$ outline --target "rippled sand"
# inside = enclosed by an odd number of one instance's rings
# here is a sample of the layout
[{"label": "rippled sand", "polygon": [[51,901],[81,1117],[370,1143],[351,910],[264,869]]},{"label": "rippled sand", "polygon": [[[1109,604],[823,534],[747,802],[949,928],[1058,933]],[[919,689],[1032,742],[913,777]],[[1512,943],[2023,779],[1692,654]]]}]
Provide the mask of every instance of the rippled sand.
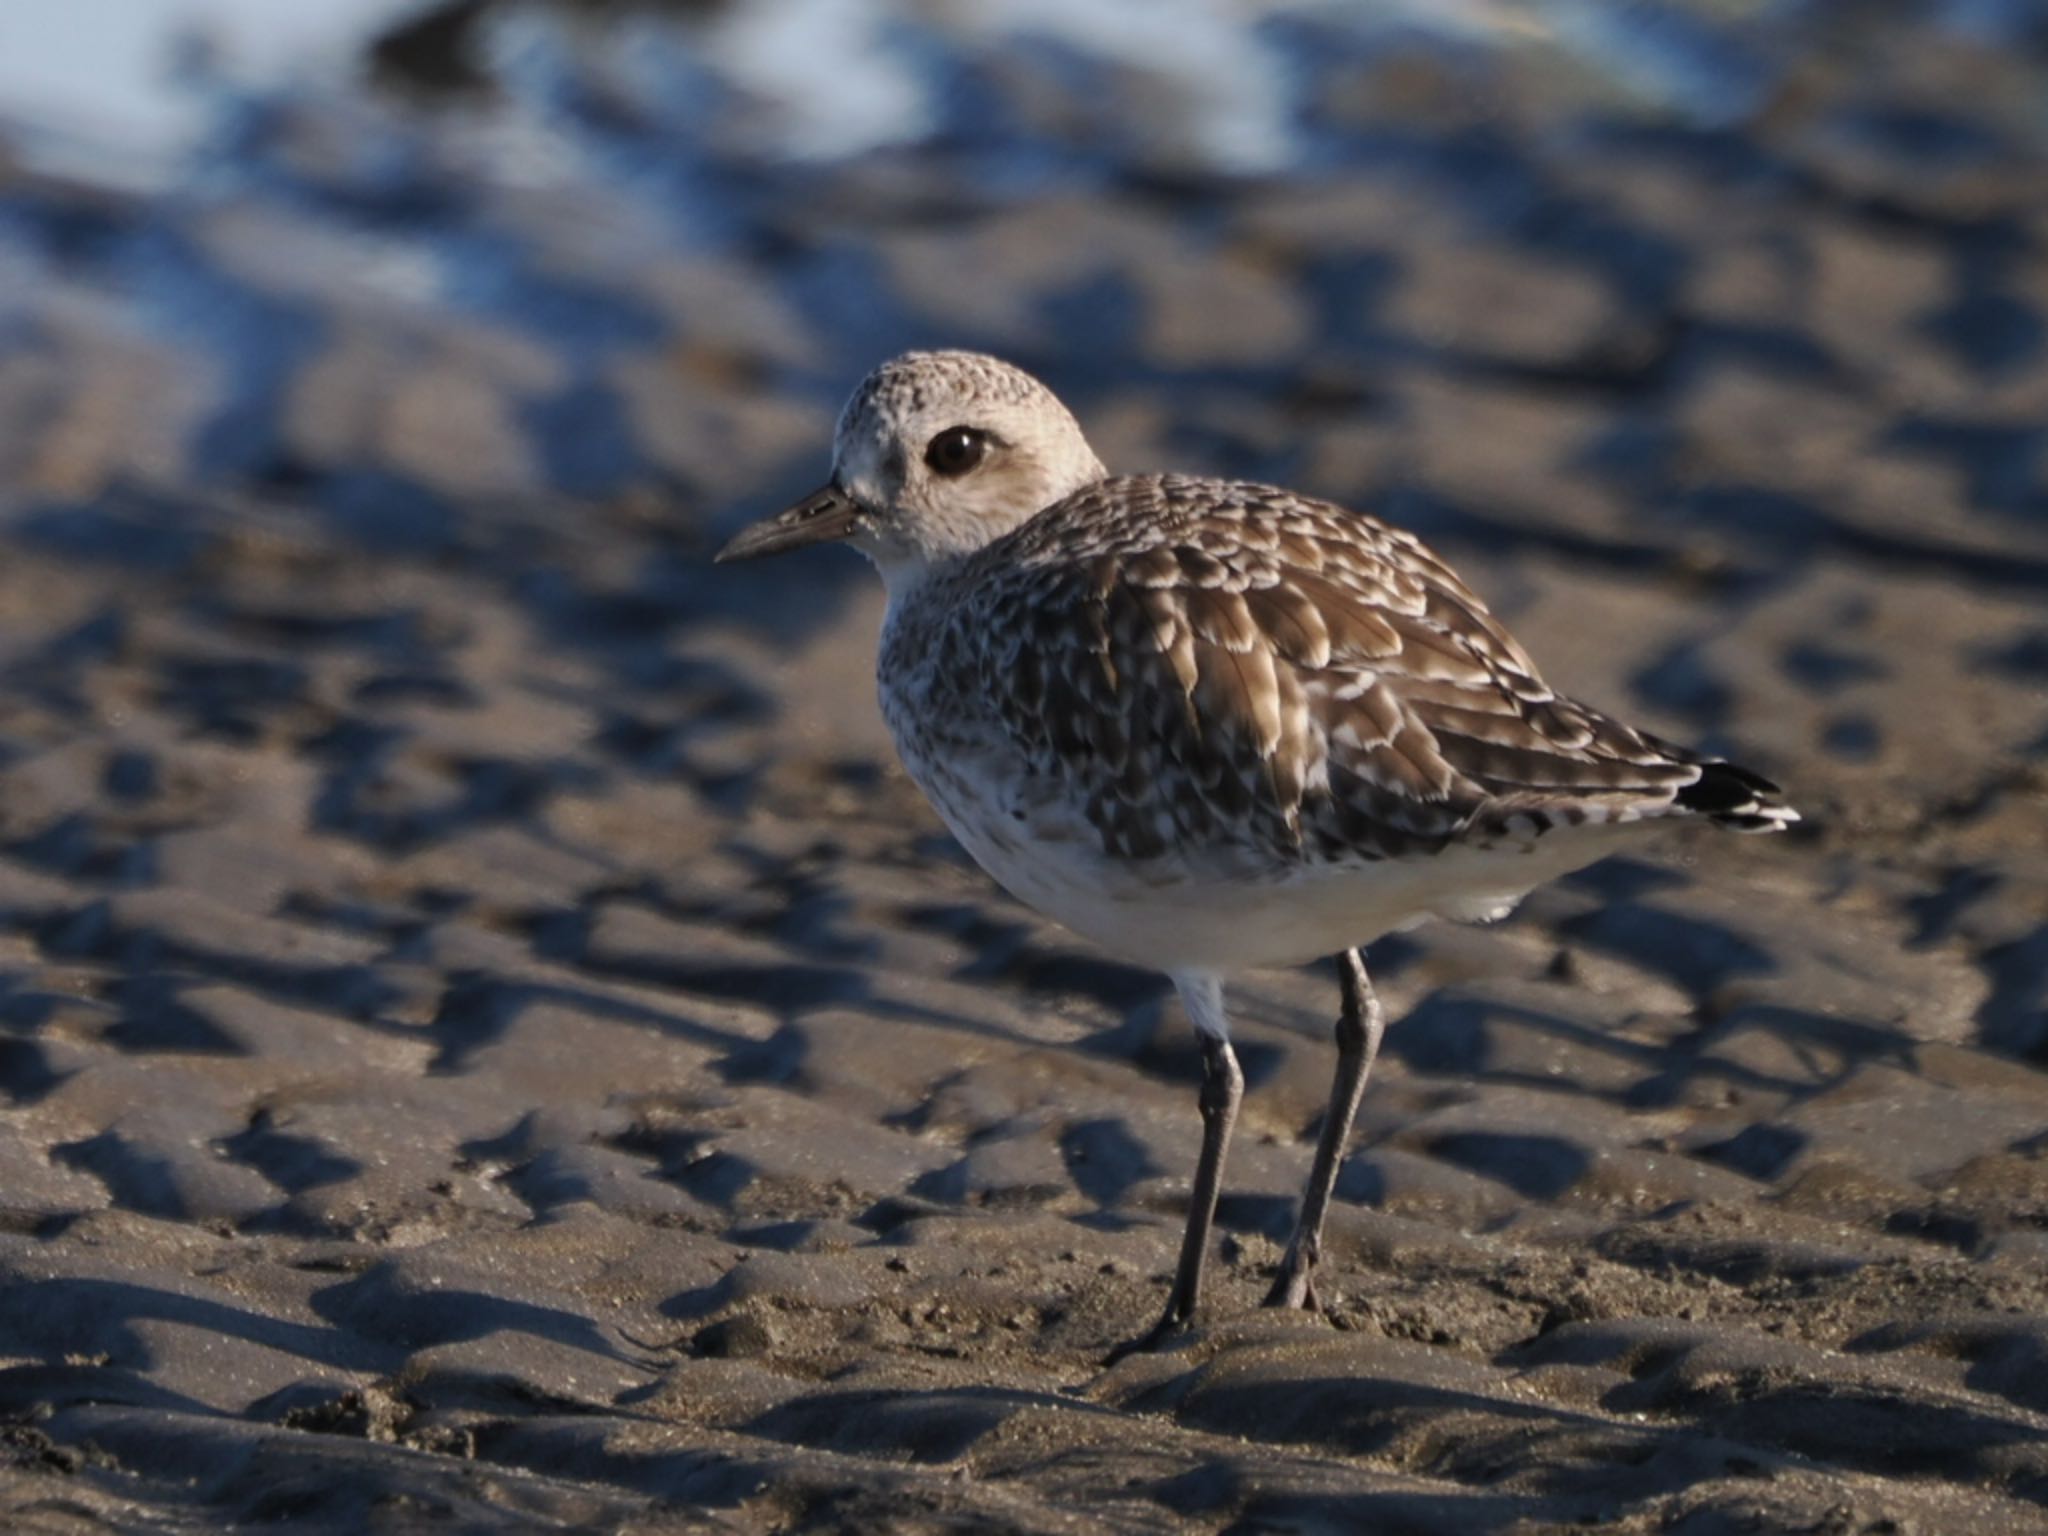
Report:
[{"label": "rippled sand", "polygon": [[[1079,155],[1094,85],[1020,67],[993,84],[1006,133],[768,176],[734,148],[675,171],[664,124],[579,107],[576,174],[518,183],[475,158],[479,121],[352,95],[272,104],[208,184],[137,199],[16,170],[0,188],[0,1262],[0,1520],[16,1529],[880,1530],[2024,1531],[2048,1526],[2048,490],[2038,438],[2048,387],[2042,157],[2005,111],[2036,70],[2029,43],[1881,32],[1854,76],[1799,54],[1735,126],[1654,122],[1524,56],[1333,58],[1297,104],[1348,157],[1244,180]],[[1331,1063],[1332,976],[1275,973],[1238,989],[1247,1096],[1207,1326],[1183,1349],[1099,1365],[1161,1306],[1198,1135],[1193,1041],[1163,985],[1037,922],[969,867],[893,764],[870,697],[878,596],[850,556],[712,570],[718,537],[821,473],[837,398],[883,351],[935,339],[1011,352],[1071,398],[1112,465],[1248,472],[1375,507],[1441,545],[1563,687],[1771,771],[1813,819],[1797,837],[1674,839],[1657,861],[1604,863],[1491,929],[1428,928],[1371,952],[1393,1023],[1331,1218],[1330,1322],[1255,1311],[1306,1167]],[[712,199],[726,227],[663,221]]]}]

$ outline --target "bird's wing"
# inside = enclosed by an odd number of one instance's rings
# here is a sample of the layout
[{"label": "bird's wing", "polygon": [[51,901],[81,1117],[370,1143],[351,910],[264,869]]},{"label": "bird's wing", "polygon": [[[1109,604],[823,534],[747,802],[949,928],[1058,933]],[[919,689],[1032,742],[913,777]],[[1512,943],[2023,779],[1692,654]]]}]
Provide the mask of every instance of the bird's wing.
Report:
[{"label": "bird's wing", "polygon": [[1680,808],[1709,765],[1550,690],[1527,655],[1463,582],[1414,537],[1358,513],[1268,487],[1176,477],[1109,480],[1061,503],[978,557],[946,642],[972,661],[982,705],[1070,803],[1079,803],[1111,854],[1133,859],[1234,850],[1284,861],[1328,862],[1424,855],[1455,841],[1534,836],[1560,823],[1633,818]]}]

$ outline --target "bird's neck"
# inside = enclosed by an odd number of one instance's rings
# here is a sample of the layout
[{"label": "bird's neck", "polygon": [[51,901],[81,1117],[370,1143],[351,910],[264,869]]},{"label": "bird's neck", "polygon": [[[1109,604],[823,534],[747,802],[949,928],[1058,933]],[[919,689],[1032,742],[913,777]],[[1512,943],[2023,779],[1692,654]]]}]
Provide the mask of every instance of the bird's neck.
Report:
[{"label": "bird's neck", "polygon": [[882,580],[887,594],[889,611],[893,613],[931,579],[935,562],[923,553],[897,552],[878,552],[869,556]]},{"label": "bird's neck", "polygon": [[887,598],[887,613],[892,616],[919,606],[932,597],[936,590],[964,565],[974,552],[938,554],[923,552],[876,551],[868,554],[883,582]]}]

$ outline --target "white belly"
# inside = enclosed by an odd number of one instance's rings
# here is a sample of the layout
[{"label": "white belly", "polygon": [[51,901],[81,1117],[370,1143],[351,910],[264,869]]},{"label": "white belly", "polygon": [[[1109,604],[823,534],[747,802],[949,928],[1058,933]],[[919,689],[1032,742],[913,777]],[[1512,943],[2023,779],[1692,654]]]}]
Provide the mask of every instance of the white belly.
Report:
[{"label": "white belly", "polygon": [[940,762],[903,753],[906,765],[953,833],[979,865],[1020,901],[1122,958],[1160,971],[1228,971],[1302,963],[1360,945],[1432,917],[1474,920],[1499,917],[1533,887],[1585,866],[1645,834],[1644,824],[1559,828],[1523,844],[1449,848],[1432,856],[1339,864],[1255,866],[1243,860],[1116,860],[1104,855],[1098,834],[1076,807],[1047,806],[1001,772],[1001,759],[950,754]]}]

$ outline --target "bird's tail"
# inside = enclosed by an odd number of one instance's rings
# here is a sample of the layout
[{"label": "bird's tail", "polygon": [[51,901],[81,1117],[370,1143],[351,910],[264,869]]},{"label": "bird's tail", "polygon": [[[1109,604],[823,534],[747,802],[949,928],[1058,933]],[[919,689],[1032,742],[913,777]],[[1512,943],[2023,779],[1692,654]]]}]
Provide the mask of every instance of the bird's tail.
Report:
[{"label": "bird's tail", "polygon": [[1741,832],[1775,832],[1801,819],[1798,812],[1787,802],[1778,786],[1755,772],[1722,760],[1698,760],[1699,778],[1675,792],[1674,803],[1680,808]]}]

